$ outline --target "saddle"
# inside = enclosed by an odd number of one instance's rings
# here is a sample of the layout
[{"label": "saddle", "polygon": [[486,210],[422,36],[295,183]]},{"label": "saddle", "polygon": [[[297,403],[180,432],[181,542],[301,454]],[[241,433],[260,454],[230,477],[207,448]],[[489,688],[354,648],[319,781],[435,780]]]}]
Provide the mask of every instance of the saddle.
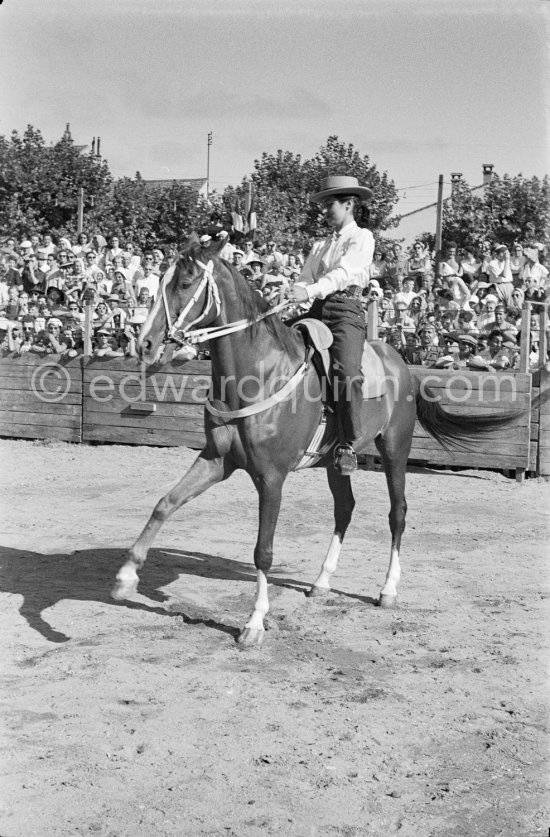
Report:
[{"label": "saddle", "polygon": [[[316,351],[323,373],[329,382],[332,381],[330,348],[333,338],[329,328],[319,320],[312,318],[305,318],[296,323],[293,327],[303,332],[306,340]],[[381,397],[386,394],[387,386],[384,369],[382,362],[368,341],[365,340],[362,359],[362,373],[364,378],[363,387],[363,399],[367,400]]]}]

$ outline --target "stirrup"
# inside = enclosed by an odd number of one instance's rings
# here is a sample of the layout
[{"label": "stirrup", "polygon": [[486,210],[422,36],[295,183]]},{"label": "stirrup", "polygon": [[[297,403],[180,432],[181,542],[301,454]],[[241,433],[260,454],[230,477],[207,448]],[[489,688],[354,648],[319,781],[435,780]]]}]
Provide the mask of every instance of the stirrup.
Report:
[{"label": "stirrup", "polygon": [[349,475],[356,471],[358,466],[357,456],[353,448],[350,444],[339,444],[334,451],[334,468],[342,475]]}]

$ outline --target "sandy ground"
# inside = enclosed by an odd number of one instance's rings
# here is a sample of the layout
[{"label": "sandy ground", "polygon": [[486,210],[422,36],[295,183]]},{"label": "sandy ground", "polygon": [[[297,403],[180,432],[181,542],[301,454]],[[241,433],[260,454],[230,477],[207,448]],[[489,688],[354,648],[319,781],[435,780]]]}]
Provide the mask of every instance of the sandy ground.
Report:
[{"label": "sandy ground", "polygon": [[389,552],[388,501],[382,473],[364,471],[353,477],[357,507],[329,600],[309,600],[303,595],[319,569],[332,529],[330,494],[322,470],[289,477],[278,530],[269,627],[262,649],[239,650],[234,636],[251,611],[255,584],[252,556],[257,516],[255,492],[246,474],[238,474],[181,510],[165,525],[143,571],[139,594],[132,603],[115,603],[107,596],[125,549],[141,530],[155,502],[177,479],[196,455],[191,451],[114,446],[94,447],[2,440],[0,446],[3,467],[2,676],[2,754],[1,837],[251,835],[450,837],[529,837],[548,834],[547,727],[548,484],[530,480],[522,486],[494,473],[415,471],[408,477],[409,523],[404,542],[399,608],[390,612],[373,606],[383,581]]}]

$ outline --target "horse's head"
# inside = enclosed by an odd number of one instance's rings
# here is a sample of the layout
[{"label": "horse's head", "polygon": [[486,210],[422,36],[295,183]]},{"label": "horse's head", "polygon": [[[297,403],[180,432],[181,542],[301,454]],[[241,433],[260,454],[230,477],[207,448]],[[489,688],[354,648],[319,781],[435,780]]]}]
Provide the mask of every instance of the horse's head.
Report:
[{"label": "horse's head", "polygon": [[201,247],[197,236],[193,235],[187,241],[182,251],[169,267],[162,278],[156,300],[145,323],[142,328],[137,343],[138,356],[147,363],[153,363],[160,359],[163,347],[168,344],[177,347],[185,338],[185,331],[195,326],[202,327],[213,323],[220,312],[219,299],[212,272],[213,264],[212,260],[224,246],[224,241],[212,242],[208,248]]}]

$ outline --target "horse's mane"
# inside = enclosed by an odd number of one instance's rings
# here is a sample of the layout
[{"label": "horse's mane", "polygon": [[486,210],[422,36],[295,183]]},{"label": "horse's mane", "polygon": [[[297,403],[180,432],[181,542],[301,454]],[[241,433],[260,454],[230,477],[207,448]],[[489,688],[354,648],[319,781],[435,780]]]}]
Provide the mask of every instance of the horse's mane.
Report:
[{"label": "horse's mane", "polygon": [[[238,297],[243,307],[243,314],[247,319],[254,320],[261,314],[269,310],[270,306],[248,283],[241,273],[235,269],[233,265],[223,259],[217,259],[218,263],[222,265],[229,271]],[[247,331],[254,340],[262,324],[265,326],[270,335],[276,340],[284,351],[292,357],[297,357],[303,344],[298,333],[282,322],[278,314],[274,314],[251,326]]]},{"label": "horse's mane", "polygon": [[[268,311],[270,307],[260,294],[253,290],[239,271],[230,263],[223,259],[217,258],[213,252],[209,257],[220,267],[229,272],[232,285],[242,306],[244,318],[254,321],[259,315]],[[293,358],[297,358],[303,348],[303,342],[298,332],[283,323],[277,313],[250,326],[246,331],[252,339],[256,338],[260,328],[264,325],[268,332],[277,342],[283,350]],[[197,236],[192,236],[187,241],[178,258],[189,263],[205,257],[202,251]]]}]

